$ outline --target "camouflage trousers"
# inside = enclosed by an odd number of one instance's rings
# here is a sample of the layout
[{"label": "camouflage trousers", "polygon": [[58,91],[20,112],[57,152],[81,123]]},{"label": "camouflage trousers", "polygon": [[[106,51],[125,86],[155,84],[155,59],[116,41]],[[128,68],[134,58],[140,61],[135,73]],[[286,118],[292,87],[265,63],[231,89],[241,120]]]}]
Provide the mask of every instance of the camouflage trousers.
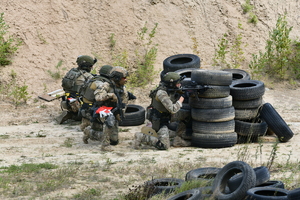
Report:
[{"label": "camouflage trousers", "polygon": [[109,146],[110,144],[115,145],[117,145],[119,142],[119,121],[117,120],[115,120],[115,122],[113,126],[111,127],[104,123],[103,126],[103,130],[104,138],[102,144],[104,146]]},{"label": "camouflage trousers", "polygon": [[166,150],[170,148],[170,146],[179,147],[184,147],[191,146],[191,142],[188,140],[184,140],[182,137],[178,136],[176,132],[168,129],[167,126],[163,126],[157,133],[158,137],[156,137],[139,132],[138,131],[135,135],[134,142],[134,148],[138,150],[141,146],[141,144],[152,146],[160,150]]},{"label": "camouflage trousers", "polygon": [[139,132],[138,131],[135,135],[134,148],[138,149],[141,145],[142,144],[152,146],[160,150],[166,150],[170,148],[169,129],[166,127],[168,126],[162,126],[157,133],[158,137],[156,137]]},{"label": "camouflage trousers", "polygon": [[88,139],[94,140],[102,142],[104,138],[103,128],[103,124],[97,123],[92,123],[92,124],[84,128],[83,133],[84,131],[83,142],[86,144],[88,144]]}]

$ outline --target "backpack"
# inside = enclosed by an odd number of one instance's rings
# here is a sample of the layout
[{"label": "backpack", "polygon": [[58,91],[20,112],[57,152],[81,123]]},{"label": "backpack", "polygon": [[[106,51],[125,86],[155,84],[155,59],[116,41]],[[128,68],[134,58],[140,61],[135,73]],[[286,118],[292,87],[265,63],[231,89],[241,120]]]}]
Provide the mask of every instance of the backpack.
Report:
[{"label": "backpack", "polygon": [[77,93],[77,86],[75,84],[78,77],[83,74],[80,70],[76,68],[72,68],[63,78],[62,81],[62,85],[63,89],[67,92],[73,93]]}]

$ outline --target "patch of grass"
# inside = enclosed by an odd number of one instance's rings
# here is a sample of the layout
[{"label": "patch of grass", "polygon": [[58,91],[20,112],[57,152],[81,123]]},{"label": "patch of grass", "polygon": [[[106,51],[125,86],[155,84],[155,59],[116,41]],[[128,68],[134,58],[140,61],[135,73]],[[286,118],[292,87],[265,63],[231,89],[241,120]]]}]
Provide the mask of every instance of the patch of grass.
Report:
[{"label": "patch of grass", "polygon": [[13,165],[12,165],[8,167],[0,167],[0,169],[4,169],[4,170],[0,172],[1,173],[20,173],[27,172],[25,173],[37,172],[41,170],[42,169],[55,169],[59,166],[48,163],[43,163],[41,164],[23,164],[19,166]]},{"label": "patch of grass", "polygon": [[72,138],[66,138],[62,146],[69,148],[71,148],[73,145],[74,139]]},{"label": "patch of grass", "polygon": [[9,139],[10,135],[0,135],[0,138],[3,139]]},{"label": "patch of grass", "polygon": [[102,194],[101,189],[100,187],[96,188],[93,188],[87,189],[80,193],[73,195],[73,199],[78,200],[84,200],[88,199],[91,200],[95,199],[95,200],[100,198]]},{"label": "patch of grass", "polygon": [[60,59],[55,67],[56,70],[54,72],[50,70],[47,71],[52,78],[56,80],[58,80],[62,79],[62,78],[64,75],[63,71],[61,71],[65,69],[61,69],[61,67],[63,63],[62,59],[61,61]]},{"label": "patch of grass", "polygon": [[242,5],[243,13],[245,14],[253,10],[253,6],[250,4],[250,0],[245,0],[247,1],[243,4]]}]

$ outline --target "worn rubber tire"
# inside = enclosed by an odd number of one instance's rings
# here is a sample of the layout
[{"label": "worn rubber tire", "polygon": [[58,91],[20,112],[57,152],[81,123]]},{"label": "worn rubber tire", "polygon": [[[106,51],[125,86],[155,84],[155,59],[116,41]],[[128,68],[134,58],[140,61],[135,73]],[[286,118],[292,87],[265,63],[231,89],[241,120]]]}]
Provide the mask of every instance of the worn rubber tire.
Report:
[{"label": "worn rubber tire", "polygon": [[288,198],[288,200],[299,200],[300,194],[300,188],[297,188],[289,191],[287,196]]},{"label": "worn rubber tire", "polygon": [[197,84],[202,85],[212,85],[223,86],[227,86],[231,85],[232,81],[232,74],[229,72],[218,70],[208,70],[196,69],[198,70],[193,70],[191,74],[191,80],[196,82]]},{"label": "worn rubber tire", "polygon": [[270,180],[266,182],[256,186],[257,187],[271,187],[280,188],[284,189],[285,187],[283,182],[281,181],[274,180]]},{"label": "worn rubber tire", "polygon": [[237,109],[247,109],[256,108],[262,106],[262,101],[263,103],[262,97],[260,97],[255,99],[249,100],[232,100],[232,105]]},{"label": "worn rubber tire", "polygon": [[119,126],[137,126],[143,124],[145,120],[145,108],[139,105],[130,104],[129,103],[125,112],[124,118],[120,123],[119,121]]},{"label": "worn rubber tire", "polygon": [[168,194],[172,192],[177,188],[181,187],[181,186],[184,182],[185,181],[181,179],[171,178],[162,178],[160,179],[155,179],[145,182],[144,186],[149,186],[151,189],[151,196],[158,194],[165,193],[163,194]]},{"label": "worn rubber tire", "polygon": [[260,118],[265,121],[268,125],[268,129],[269,127],[277,136],[280,142],[286,142],[288,141],[292,138],[294,134],[293,132],[282,118],[270,103],[265,103],[262,107],[261,111],[260,112]]},{"label": "worn rubber tire", "polygon": [[201,64],[200,56],[199,58],[197,55],[191,54],[176,54],[178,55],[174,55],[167,58],[163,61],[163,70],[165,73],[170,72],[174,72],[181,69],[188,68],[200,68]]},{"label": "worn rubber tire", "polygon": [[256,80],[236,80],[238,81],[233,81],[231,85],[230,86],[230,95],[232,95],[234,101],[235,100],[249,100],[259,98],[263,96],[265,91],[265,87],[263,82]]},{"label": "worn rubber tire", "polygon": [[264,187],[253,187],[247,191],[246,200],[288,200],[287,196],[288,194],[288,190],[280,188]]},{"label": "worn rubber tire", "polygon": [[[216,199],[221,200],[230,200],[237,199],[241,200],[246,196],[246,192],[255,185],[256,181],[256,176],[254,171],[253,168],[246,163],[242,161],[233,161],[224,166],[219,172],[215,178],[213,184],[212,188],[213,194],[214,194]],[[243,173],[243,178],[241,183],[239,187],[234,191],[230,193],[225,193],[226,186],[229,179],[237,173]]]},{"label": "worn rubber tire", "polygon": [[204,168],[200,168],[194,169],[186,173],[185,177],[185,181],[198,180],[200,180],[204,182],[211,183],[217,174],[220,170],[221,168],[210,167],[206,167]]},{"label": "worn rubber tire", "polygon": [[212,108],[208,109],[194,108],[191,109],[191,116],[193,120],[205,122],[222,122],[232,120],[235,118],[235,110],[233,106],[226,108]]},{"label": "worn rubber tire", "polygon": [[190,190],[184,191],[173,196],[167,199],[168,200],[183,200],[181,199],[188,200],[197,200],[201,199],[202,195],[201,196],[201,191],[198,189],[192,189]]},{"label": "worn rubber tire", "polygon": [[267,123],[263,121],[261,121],[257,123],[247,122],[248,121],[235,120],[235,129],[236,133],[242,136],[252,136],[256,137],[265,135],[267,131],[268,127]]},{"label": "worn rubber tire", "polygon": [[259,113],[259,108],[250,108],[248,109],[235,109],[235,120],[240,120],[245,121],[255,119],[258,117]]},{"label": "worn rubber tire", "polygon": [[235,121],[233,120],[222,122],[202,122],[194,120],[192,122],[192,126],[193,132],[201,134],[217,134],[230,133],[234,132],[235,126]]},{"label": "worn rubber tire", "polygon": [[198,97],[205,98],[221,98],[228,97],[230,94],[230,87],[228,86],[223,86],[209,85],[207,90],[199,92],[198,93]]},{"label": "worn rubber tire", "polygon": [[191,142],[192,142],[192,146],[196,147],[205,148],[224,148],[234,146],[237,142],[237,134],[234,132],[228,133],[224,133],[206,134],[202,134],[193,132]]},{"label": "worn rubber tire", "polygon": [[246,80],[250,80],[251,78],[250,74],[244,70],[238,69],[223,69],[223,71],[227,71],[232,73],[232,81],[240,80],[242,79]]},{"label": "worn rubber tire", "polygon": [[229,96],[221,98],[210,98],[190,97],[189,99],[189,103],[190,107],[195,108],[207,109],[214,108],[216,109],[221,108],[227,108],[232,106],[232,97],[230,94]]},{"label": "worn rubber tire", "polygon": [[[255,173],[256,177],[256,181],[255,186],[260,185],[268,181],[269,181],[270,177],[270,173],[268,169],[264,166],[262,166],[254,168]],[[235,191],[240,185],[242,181],[243,175],[241,174],[236,174],[236,175],[229,179],[227,183],[230,190],[231,191]]]}]

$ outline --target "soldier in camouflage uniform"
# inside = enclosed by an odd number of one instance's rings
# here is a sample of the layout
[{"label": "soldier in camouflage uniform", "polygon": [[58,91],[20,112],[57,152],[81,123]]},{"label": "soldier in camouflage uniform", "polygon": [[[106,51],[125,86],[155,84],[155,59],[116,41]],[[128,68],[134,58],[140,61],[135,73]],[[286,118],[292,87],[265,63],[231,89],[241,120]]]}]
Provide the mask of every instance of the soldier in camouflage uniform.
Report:
[{"label": "soldier in camouflage uniform", "polygon": [[101,150],[108,151],[112,150],[110,145],[117,145],[119,141],[118,134],[118,126],[119,122],[124,114],[124,110],[128,103],[128,93],[125,87],[127,81],[126,77],[128,76],[128,72],[122,67],[116,66],[111,70],[110,74],[110,78],[111,82],[105,82],[99,91],[95,96],[96,101],[101,101],[103,106],[112,107],[113,114],[106,118],[103,127],[103,141],[101,146]]},{"label": "soldier in camouflage uniform", "polygon": [[81,105],[80,106],[79,97],[79,91],[82,85],[87,81],[93,78],[94,77],[90,72],[93,66],[97,61],[97,58],[93,59],[92,57],[85,55],[80,55],[82,56],[78,56],[76,62],[78,66],[77,68],[73,68],[66,74],[62,80],[62,86],[65,92],[65,96],[62,97],[61,107],[65,110],[63,112],[57,119],[58,123],[61,124],[67,120],[72,119],[80,121],[81,117],[78,113],[79,110]]},{"label": "soldier in camouflage uniform", "polygon": [[97,101],[95,97],[99,92],[99,91],[103,85],[104,82],[110,82],[110,80],[109,76],[110,72],[113,67],[109,65],[105,65],[100,68],[99,73],[100,75],[96,76],[92,79],[87,82],[85,86],[83,86],[81,91],[80,94],[82,95],[82,99],[83,103],[80,111],[82,116],[82,122],[80,126],[80,128],[84,133],[83,140],[85,144],[88,144],[88,139],[90,138],[94,140],[101,140],[101,135],[103,135],[103,123],[100,121],[95,117],[93,117],[93,112],[94,110],[102,105],[102,102]]},{"label": "soldier in camouflage uniform", "polygon": [[182,106],[183,100],[184,102],[184,97],[180,96],[178,99],[178,93],[174,92],[168,91],[168,89],[177,89],[181,87],[181,83],[182,77],[174,72],[169,72],[163,76],[157,88],[151,92],[149,96],[152,100],[150,107],[152,107],[151,112],[148,119],[152,122],[152,127],[157,133],[158,137],[153,136],[138,132],[135,135],[135,139],[134,148],[138,149],[141,144],[151,145],[161,150],[167,150],[171,145],[176,146],[190,146],[190,142],[184,140],[177,134],[173,135],[172,141],[169,133],[172,132],[168,129],[168,125],[173,115],[179,112]]}]

